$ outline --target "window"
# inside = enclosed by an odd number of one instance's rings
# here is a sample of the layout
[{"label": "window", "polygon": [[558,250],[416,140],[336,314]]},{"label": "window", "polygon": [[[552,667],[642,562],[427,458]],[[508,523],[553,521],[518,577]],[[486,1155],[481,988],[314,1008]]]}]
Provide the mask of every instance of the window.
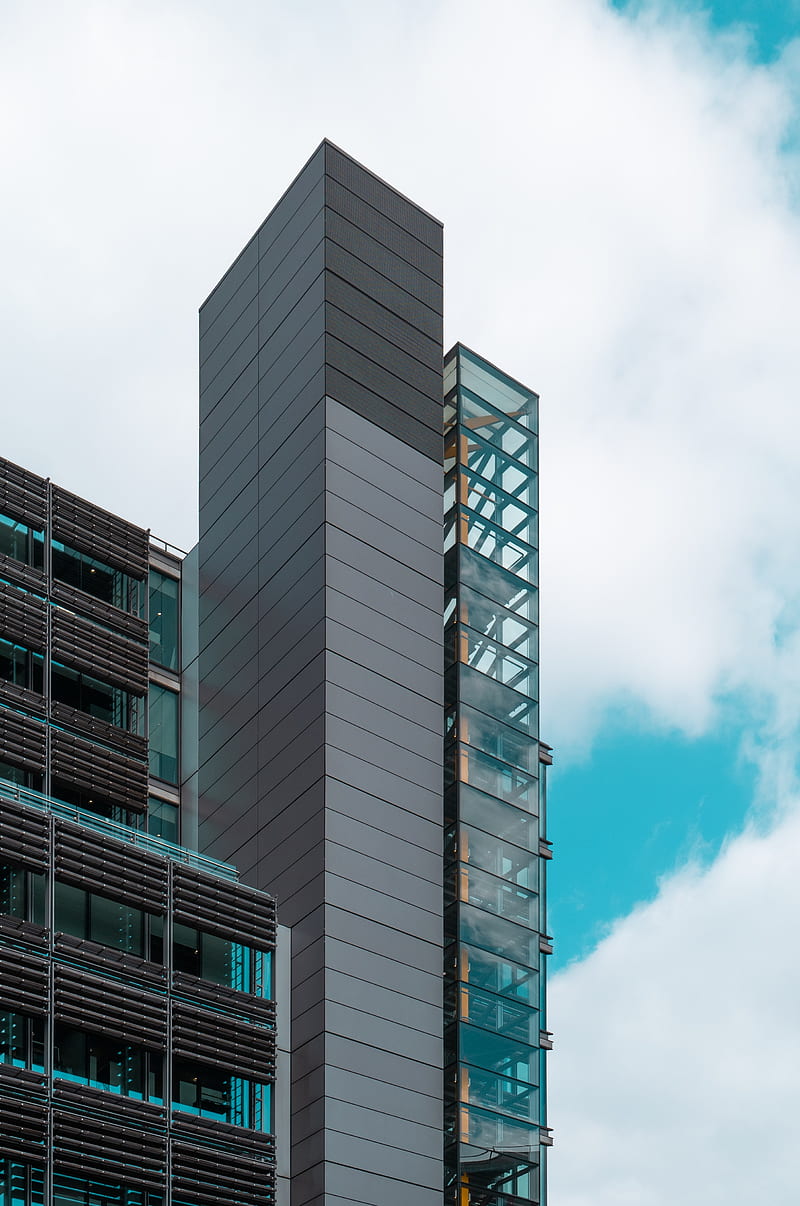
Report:
[{"label": "window", "polygon": [[[60,1172],[55,1175],[53,1189],[53,1206],[162,1206],[164,1197],[160,1194],[91,1177],[92,1178],[74,1177]],[[32,1206],[39,1206],[41,1198],[33,1199]],[[27,1199],[20,1199],[20,1206],[23,1202],[27,1205]],[[0,1206],[6,1206],[1,1196]],[[15,1198],[13,1206],[18,1206]]]},{"label": "window", "polygon": [[51,673],[51,691],[53,699],[68,706],[84,712],[104,722],[128,731],[139,732],[141,728],[142,713],[138,698],[122,689],[105,683],[87,674],[53,662]]},{"label": "window", "polygon": [[55,777],[52,781],[51,793],[53,797],[77,808],[83,809],[135,829],[140,829],[143,825],[143,815],[135,811],[126,809],[104,796],[92,790],[82,790]]},{"label": "window", "polygon": [[176,970],[228,987],[264,998],[270,998],[272,989],[272,962],[271,955],[221,937],[202,932],[176,922],[173,926],[173,965]]},{"label": "window", "polygon": [[260,1131],[272,1131],[272,1101],[271,1086],[234,1076],[220,1069],[197,1064],[193,1061],[175,1059],[173,1066],[173,1107],[207,1118]]},{"label": "window", "polygon": [[178,784],[178,730],[179,698],[176,693],[151,682],[149,693],[149,734],[150,774],[172,784]]},{"label": "window", "polygon": [[42,655],[29,650],[23,646],[4,639],[0,639],[0,677],[20,688],[33,690],[41,694],[43,690],[43,660]]},{"label": "window", "polygon": [[176,805],[151,797],[148,804],[147,825],[147,832],[152,835],[175,844],[179,844],[179,810]]},{"label": "window", "polygon": [[40,925],[45,925],[45,876],[12,864],[0,864],[0,913]]},{"label": "window", "polygon": [[163,1058],[161,1054],[127,1043],[121,1039],[88,1033],[62,1023],[55,1023],[54,1075],[106,1091],[163,1104]]},{"label": "window", "polygon": [[44,532],[0,513],[0,553],[13,559],[39,569],[43,567]]},{"label": "window", "polygon": [[44,1177],[42,1168],[17,1162],[0,1155],[0,1206],[42,1206],[44,1198]]},{"label": "window", "polygon": [[13,765],[0,759],[0,780],[5,780],[18,786],[38,791],[42,789],[42,775]]},{"label": "window", "polygon": [[23,1014],[0,1009],[0,1062],[33,1071],[43,1073],[44,1069],[44,1043],[45,1039],[44,1018],[32,1017]]},{"label": "window", "polygon": [[168,669],[178,671],[179,607],[179,581],[151,568],[149,579],[149,603],[150,657],[153,662]]},{"label": "window", "polygon": [[55,886],[55,930],[93,941],[156,962],[163,962],[163,919],[126,904],[57,880]]},{"label": "window", "polygon": [[86,592],[106,603],[138,616],[143,615],[144,584],[126,573],[108,565],[55,539],[52,542],[52,564],[54,577],[63,582]]}]

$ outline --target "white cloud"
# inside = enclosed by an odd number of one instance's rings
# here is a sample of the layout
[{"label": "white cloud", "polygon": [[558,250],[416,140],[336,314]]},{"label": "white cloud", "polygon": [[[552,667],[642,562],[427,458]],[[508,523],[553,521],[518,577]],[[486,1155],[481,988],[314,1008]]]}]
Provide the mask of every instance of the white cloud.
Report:
[{"label": "white cloud", "polygon": [[665,884],[657,900],[623,920],[591,957],[554,979],[550,996],[551,1019],[557,1033],[550,1074],[550,1113],[557,1135],[551,1158],[551,1200],[554,1206],[665,1206],[679,1199],[683,1206],[742,1206],[754,1202],[791,1206],[796,1201],[800,1159],[795,1132],[799,1103],[800,1031],[796,1006],[800,996],[800,965],[794,956],[796,919],[800,913],[800,818],[796,812],[773,833],[740,837],[704,872],[689,869]]}]

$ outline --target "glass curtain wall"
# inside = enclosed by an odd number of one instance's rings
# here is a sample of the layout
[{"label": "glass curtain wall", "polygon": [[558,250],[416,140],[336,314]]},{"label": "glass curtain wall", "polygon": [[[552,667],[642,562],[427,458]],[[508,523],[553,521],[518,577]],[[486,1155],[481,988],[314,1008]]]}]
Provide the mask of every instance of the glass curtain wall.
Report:
[{"label": "glass curtain wall", "polygon": [[458,344],[445,362],[445,688],[446,710],[445,799],[446,971],[446,1100],[447,1200],[457,1206],[517,1206],[545,1201],[540,1127],[544,1125],[543,1032],[544,971],[539,939],[543,931],[544,864],[539,852],[542,833],[538,712],[537,396]]}]

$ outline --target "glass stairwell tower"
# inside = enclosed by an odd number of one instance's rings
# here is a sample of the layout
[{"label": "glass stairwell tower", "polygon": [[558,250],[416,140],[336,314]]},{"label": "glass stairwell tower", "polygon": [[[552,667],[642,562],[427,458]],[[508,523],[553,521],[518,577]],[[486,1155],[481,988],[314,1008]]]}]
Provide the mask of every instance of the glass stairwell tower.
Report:
[{"label": "glass stairwell tower", "polygon": [[540,744],[538,714],[537,396],[459,344],[445,360],[445,900],[446,1071],[445,1082],[446,1201],[457,1206],[522,1206],[546,1201],[545,1150],[551,1141],[545,1118],[545,1052],[551,1045],[546,1025],[544,956],[550,952],[545,913],[545,867],[551,851],[545,835],[545,767],[550,761],[549,747]]}]

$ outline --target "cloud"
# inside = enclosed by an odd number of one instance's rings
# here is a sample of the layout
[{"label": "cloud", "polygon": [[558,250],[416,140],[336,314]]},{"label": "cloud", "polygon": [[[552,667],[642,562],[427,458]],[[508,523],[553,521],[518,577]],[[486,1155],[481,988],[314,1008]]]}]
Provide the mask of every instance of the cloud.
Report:
[{"label": "cloud", "polygon": [[709,870],[687,869],[664,884],[657,899],[620,922],[593,955],[553,980],[549,1012],[557,1040],[550,1067],[550,1114],[557,1136],[551,1159],[552,1206],[665,1206],[678,1198],[684,1206],[743,1206],[750,1201],[789,1206],[796,1201],[800,1162],[795,1132],[800,1098],[797,1075],[800,1053],[797,1001],[800,997],[800,966],[793,956],[795,920],[800,913],[800,817],[796,809],[777,829],[764,835],[751,832],[734,841]]}]

